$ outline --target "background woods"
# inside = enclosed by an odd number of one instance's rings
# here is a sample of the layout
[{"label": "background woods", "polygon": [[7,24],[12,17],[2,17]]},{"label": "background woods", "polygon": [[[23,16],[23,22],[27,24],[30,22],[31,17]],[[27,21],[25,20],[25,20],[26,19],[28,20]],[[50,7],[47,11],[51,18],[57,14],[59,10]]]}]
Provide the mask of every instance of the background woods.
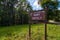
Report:
[{"label": "background woods", "polygon": [[[33,10],[32,9],[32,8],[28,1],[26,0],[0,0],[0,25],[9,25],[22,24],[27,24],[29,19],[28,15],[29,11],[35,11]],[[47,13],[46,11],[47,15],[47,19],[49,20],[60,21],[60,10],[57,9],[59,4],[60,3],[56,0],[55,1],[49,0],[39,0],[38,4],[39,2],[42,7],[44,11],[45,7],[47,7]]]},{"label": "background woods", "polygon": [[29,4],[26,0],[0,0],[0,25],[10,25],[19,24],[28,23],[28,15],[27,10],[29,7],[30,9]]}]

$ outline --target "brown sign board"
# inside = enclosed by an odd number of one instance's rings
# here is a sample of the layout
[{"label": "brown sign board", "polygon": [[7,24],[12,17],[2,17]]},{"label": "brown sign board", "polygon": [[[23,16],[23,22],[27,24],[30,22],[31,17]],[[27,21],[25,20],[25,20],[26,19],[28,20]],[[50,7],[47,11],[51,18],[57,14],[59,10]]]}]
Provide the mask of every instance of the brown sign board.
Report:
[{"label": "brown sign board", "polygon": [[[47,40],[47,24],[46,20],[47,22],[46,16],[47,16],[45,12],[46,11],[34,11],[30,13],[29,12],[30,19],[31,19],[30,22],[32,22],[31,20],[33,20],[33,21],[36,20],[38,21],[39,20],[45,21],[45,40]],[[31,40],[31,23],[30,23],[29,24],[29,36],[30,40]]]},{"label": "brown sign board", "polygon": [[45,11],[33,11],[35,12],[31,12],[30,15],[32,20],[45,20]]}]

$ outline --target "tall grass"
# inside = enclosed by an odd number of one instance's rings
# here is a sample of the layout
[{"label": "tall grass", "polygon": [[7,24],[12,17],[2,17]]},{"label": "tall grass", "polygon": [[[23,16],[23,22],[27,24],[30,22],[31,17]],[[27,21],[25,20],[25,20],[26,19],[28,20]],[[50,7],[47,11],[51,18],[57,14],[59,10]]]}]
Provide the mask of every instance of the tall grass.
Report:
[{"label": "tall grass", "polygon": [[[29,25],[17,25],[13,26],[9,26],[5,27],[0,27],[0,40],[29,40],[29,32],[28,34],[29,30]],[[44,34],[44,28],[45,28],[44,24],[32,24],[31,27],[31,40],[44,40],[45,35],[44,37],[45,32]],[[48,40],[60,40],[60,26],[58,25],[52,24],[48,24],[47,27],[47,36]]]}]

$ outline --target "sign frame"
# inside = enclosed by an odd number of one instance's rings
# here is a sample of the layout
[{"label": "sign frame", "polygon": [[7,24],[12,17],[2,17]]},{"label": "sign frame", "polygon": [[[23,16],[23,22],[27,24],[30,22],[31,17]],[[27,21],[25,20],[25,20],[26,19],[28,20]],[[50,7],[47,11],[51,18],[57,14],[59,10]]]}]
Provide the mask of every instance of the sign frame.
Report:
[{"label": "sign frame", "polygon": [[[43,22],[45,25],[45,40],[47,40],[47,14],[46,10],[39,10],[41,13],[41,11],[45,11],[45,12],[44,16],[45,14],[44,18],[45,17],[43,21],[45,22]],[[32,20],[32,16],[30,15],[32,15],[30,11],[29,14],[29,40],[31,40],[31,28]],[[33,11],[32,10],[32,12],[33,12]],[[37,10],[37,12],[38,12],[38,11]]]}]

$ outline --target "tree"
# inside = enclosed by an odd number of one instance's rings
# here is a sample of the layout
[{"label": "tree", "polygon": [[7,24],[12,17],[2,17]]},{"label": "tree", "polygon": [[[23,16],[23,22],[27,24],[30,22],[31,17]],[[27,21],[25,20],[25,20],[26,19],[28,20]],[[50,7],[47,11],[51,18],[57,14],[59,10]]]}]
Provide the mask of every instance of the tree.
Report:
[{"label": "tree", "polygon": [[56,12],[57,10],[57,5],[58,5],[57,1],[53,1],[49,0],[48,1],[46,0],[44,1],[46,2],[42,1],[42,6],[45,10],[46,8],[48,9],[44,11],[46,11],[47,15],[47,18],[48,20],[51,19],[55,20],[57,14],[58,15]]},{"label": "tree", "polygon": [[47,1],[51,1],[49,0],[39,0],[40,5],[41,5],[47,2]]},{"label": "tree", "polygon": [[[19,4],[20,6],[18,6],[18,10],[20,17],[22,25],[24,23],[28,23],[28,13],[29,15],[28,11],[32,11],[32,8],[28,2],[27,1],[25,2],[21,2],[21,4]],[[21,6],[21,5],[22,5],[23,6]],[[22,12],[21,13],[21,11],[22,11]],[[24,22],[23,23],[23,21],[24,21]]]},{"label": "tree", "polygon": [[[28,3],[26,0],[0,0],[0,23],[1,25],[12,25],[12,24],[18,24],[21,21],[21,19],[20,20],[21,16],[21,15],[23,20],[24,20],[24,17],[26,16],[26,18],[29,16],[27,15]],[[23,16],[22,15],[23,15]],[[23,21],[24,22],[24,21]],[[26,21],[27,22],[27,21]]]},{"label": "tree", "polygon": [[3,10],[1,14],[1,24],[6,25],[10,25],[12,21],[13,18],[14,20],[14,6],[17,1],[18,0],[2,0],[0,1],[1,3],[1,7],[2,5],[1,10]]}]

